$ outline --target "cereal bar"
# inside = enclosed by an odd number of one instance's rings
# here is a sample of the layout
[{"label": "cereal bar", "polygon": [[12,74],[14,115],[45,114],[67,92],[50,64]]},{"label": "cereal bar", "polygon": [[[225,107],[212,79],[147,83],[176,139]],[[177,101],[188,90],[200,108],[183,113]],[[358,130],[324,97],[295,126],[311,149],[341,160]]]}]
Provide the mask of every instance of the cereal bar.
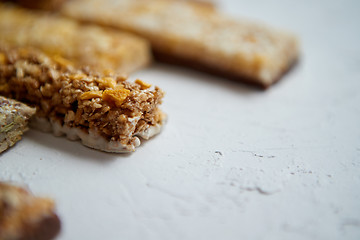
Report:
[{"label": "cereal bar", "polygon": [[165,121],[165,116],[158,107],[161,103],[164,94],[162,90],[140,80],[129,82],[123,76],[110,74],[106,75],[97,74],[83,70],[79,70],[65,60],[60,62],[46,55],[35,49],[25,48],[10,48],[4,45],[0,46],[0,54],[4,55],[4,60],[0,65],[0,94],[36,106],[37,110],[35,119],[42,130],[53,131],[55,135],[65,135],[72,140],[81,139],[82,143],[89,147],[109,152],[125,152],[134,151],[136,147],[140,145],[139,137],[147,139],[158,133]]},{"label": "cereal bar", "polygon": [[179,63],[214,73],[259,85],[266,88],[275,82],[291,67],[298,57],[298,45],[296,37],[289,33],[277,30],[264,25],[243,20],[236,20],[226,16],[212,8],[189,1],[147,0],[73,0],[65,3],[61,10],[64,15],[83,21],[96,23],[135,33],[149,40],[158,59],[171,62]]},{"label": "cereal bar", "polygon": [[151,58],[150,49],[147,41],[127,33],[102,28],[97,26],[83,25],[73,20],[64,18],[41,12],[32,11],[5,4],[0,4],[0,41],[16,46],[30,46],[38,48],[52,56],[58,57],[60,61],[64,60],[60,57],[65,57],[78,67],[89,67],[94,70],[103,71],[113,71],[124,74],[128,74],[149,64]]}]

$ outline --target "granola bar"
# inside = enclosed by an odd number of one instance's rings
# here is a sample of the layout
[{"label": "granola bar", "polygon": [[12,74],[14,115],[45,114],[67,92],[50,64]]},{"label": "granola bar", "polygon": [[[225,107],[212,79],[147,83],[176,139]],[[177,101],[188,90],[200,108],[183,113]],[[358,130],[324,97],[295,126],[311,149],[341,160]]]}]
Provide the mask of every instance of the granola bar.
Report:
[{"label": "granola bar", "polygon": [[275,82],[291,67],[298,57],[298,45],[296,37],[289,33],[277,30],[264,25],[243,20],[236,20],[226,16],[212,8],[188,1],[149,0],[74,0],[65,3],[62,8],[62,14],[80,20],[100,24],[135,33],[149,40],[157,57],[162,60],[176,62],[198,68],[228,77],[267,87]]},{"label": "granola bar", "polygon": [[140,145],[139,137],[147,139],[160,132],[162,126],[165,120],[165,116],[159,109],[164,93],[158,87],[154,87],[140,80],[133,82],[126,81],[125,77],[118,75],[101,75],[78,69],[64,61],[59,62],[48,56],[34,49],[24,48],[11,48],[0,45],[0,52],[4,57],[4,61],[0,65],[0,94],[37,106],[37,111],[35,119],[42,130],[53,131],[55,135],[65,135],[72,140],[81,139],[82,143],[89,147],[109,152],[124,152],[134,151],[136,147]]},{"label": "granola bar", "polygon": [[97,26],[85,25],[80,24],[76,21],[49,14],[19,8],[5,4],[0,4],[0,41],[17,46],[30,46],[38,48],[50,55],[59,57],[61,62],[61,55],[78,67],[89,66],[92,70],[103,71],[113,71],[124,74],[128,74],[140,68],[147,66],[151,60],[150,48],[147,41],[127,33],[102,28]]},{"label": "granola bar", "polygon": [[54,238],[59,233],[61,225],[59,218],[54,211],[55,205],[53,200],[48,198],[42,198],[34,196],[25,189],[17,186],[6,183],[0,182],[0,240],[49,240]]},{"label": "granola bar", "polygon": [[31,116],[35,114],[35,108],[32,108],[24,104],[14,100],[5,98],[0,95],[0,153],[11,147],[20,140],[24,132],[28,130],[28,121]]}]

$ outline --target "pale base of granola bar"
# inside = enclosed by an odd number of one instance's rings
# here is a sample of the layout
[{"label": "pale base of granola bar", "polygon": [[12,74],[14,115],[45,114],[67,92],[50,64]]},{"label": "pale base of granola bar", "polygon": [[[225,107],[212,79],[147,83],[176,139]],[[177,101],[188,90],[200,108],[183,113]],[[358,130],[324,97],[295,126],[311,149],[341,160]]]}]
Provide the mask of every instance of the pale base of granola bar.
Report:
[{"label": "pale base of granola bar", "polygon": [[[116,141],[108,140],[104,137],[94,130],[90,129],[88,132],[80,128],[70,127],[66,125],[62,125],[59,121],[48,120],[47,118],[35,117],[31,120],[30,125],[31,127],[45,132],[52,132],[56,136],[64,136],[68,139],[73,141],[80,140],[82,144],[90,148],[91,148],[107,152],[118,153],[127,153],[131,151],[127,145],[123,145],[120,141]],[[135,134],[133,137],[133,147],[135,148],[140,146],[141,144],[139,137],[146,140],[151,138],[161,132],[163,126],[167,119],[164,117],[161,122],[155,125],[150,125],[144,130]]]}]

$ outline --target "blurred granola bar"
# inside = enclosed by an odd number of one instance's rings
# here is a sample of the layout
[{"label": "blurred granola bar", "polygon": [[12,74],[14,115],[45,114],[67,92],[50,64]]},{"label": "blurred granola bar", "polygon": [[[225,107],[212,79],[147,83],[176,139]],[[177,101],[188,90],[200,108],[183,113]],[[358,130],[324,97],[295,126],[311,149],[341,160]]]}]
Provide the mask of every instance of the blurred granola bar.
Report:
[{"label": "blurred granola bar", "polygon": [[0,41],[16,46],[30,46],[38,48],[50,55],[58,57],[59,62],[64,57],[71,61],[76,67],[89,67],[93,70],[98,71],[114,71],[120,73],[128,74],[149,64],[151,57],[149,46],[147,41],[127,33],[102,28],[97,26],[83,25],[75,21],[46,13],[27,10],[5,4],[0,4]]},{"label": "blurred granola bar", "polygon": [[149,40],[158,59],[168,62],[176,63],[200,69],[215,74],[259,85],[265,88],[277,81],[294,63],[297,59],[299,54],[297,38],[292,34],[274,29],[265,25],[242,20],[237,20],[226,16],[212,8],[191,1],[147,0],[73,0],[65,3],[61,10],[64,15],[83,21],[91,22],[135,33]]},{"label": "blurred granola bar", "polygon": [[60,220],[54,211],[55,207],[54,201],[52,199],[36,197],[23,188],[2,182],[0,182],[0,240],[49,240],[54,238],[59,233],[61,226]]}]

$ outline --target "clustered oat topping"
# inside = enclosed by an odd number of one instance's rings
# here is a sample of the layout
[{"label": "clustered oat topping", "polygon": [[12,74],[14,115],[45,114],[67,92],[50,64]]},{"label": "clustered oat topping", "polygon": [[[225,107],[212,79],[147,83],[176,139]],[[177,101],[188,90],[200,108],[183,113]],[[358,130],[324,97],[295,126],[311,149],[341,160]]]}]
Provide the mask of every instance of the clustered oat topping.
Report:
[{"label": "clustered oat topping", "polygon": [[163,121],[163,115],[157,106],[161,103],[164,93],[157,86],[151,88],[150,84],[137,80],[133,83],[126,80],[125,76],[116,76],[112,74],[104,75],[91,72],[87,69],[76,70],[66,59],[60,57],[52,58],[32,49],[26,48],[11,49],[0,46],[0,94],[11,97],[37,107],[37,117],[44,117],[53,121],[57,121],[66,126],[80,128],[86,131],[93,128],[102,136],[111,141],[119,141],[125,146],[133,147],[134,141],[134,135],[145,130],[150,126],[155,126]]}]

